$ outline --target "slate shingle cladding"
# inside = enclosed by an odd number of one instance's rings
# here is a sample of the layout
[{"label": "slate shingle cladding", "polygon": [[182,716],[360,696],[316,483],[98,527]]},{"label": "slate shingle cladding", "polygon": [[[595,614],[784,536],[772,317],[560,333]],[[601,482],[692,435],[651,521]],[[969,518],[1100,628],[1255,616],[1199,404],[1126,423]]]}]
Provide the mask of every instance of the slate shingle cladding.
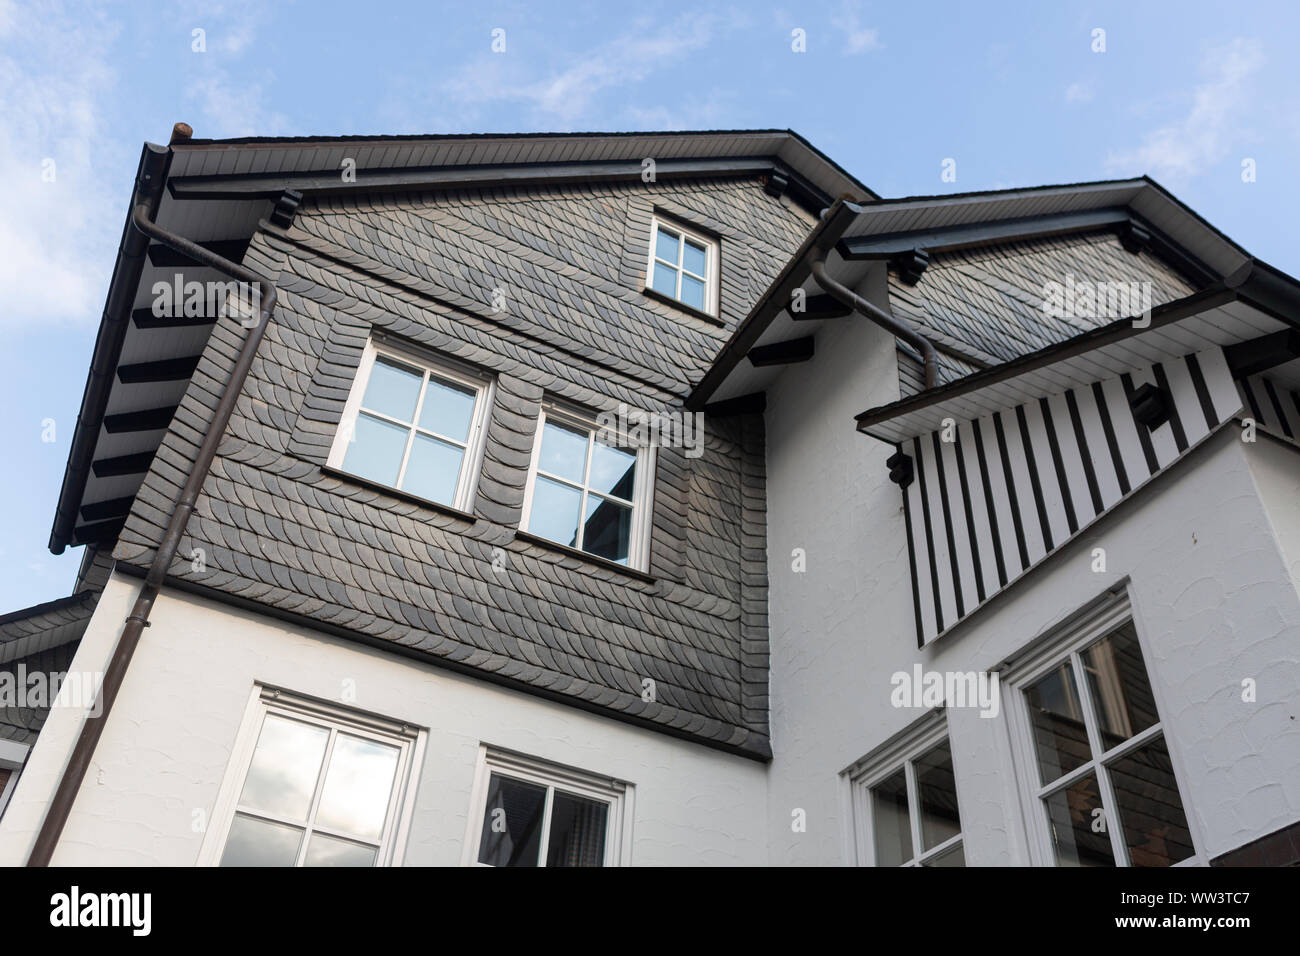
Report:
[{"label": "slate shingle cladding", "polygon": [[[676,410],[731,331],[812,227],[812,216],[767,196],[756,178],[597,187],[508,188],[425,195],[393,195],[305,204],[287,234],[268,227],[254,238],[244,262],[275,279],[282,295],[171,572],[176,579],[360,638],[751,755],[768,756],[764,445],[761,415],[708,420],[704,455],[691,460],[678,448],[659,449],[648,576],[627,573],[516,537],[539,407],[545,396],[599,412],[619,406]],[[432,509],[322,471],[365,341],[373,331],[475,366],[495,376],[495,394],[473,516]],[[146,567],[244,334],[235,323],[219,321],[113,554],[130,565]],[[720,321],[715,323],[652,300],[641,292],[652,210],[719,236],[721,249]],[[493,311],[492,290],[504,289],[506,309]],[[202,549],[204,568],[192,564],[193,549]]]},{"label": "slate shingle cladding", "polygon": [[[44,674],[49,687],[50,675],[67,673],[81,638],[92,616],[98,597],[97,592],[81,591],[68,598],[4,616],[0,621],[0,672],[8,673],[16,691],[22,677],[28,678],[38,672]],[[24,706],[14,706],[7,700],[0,703],[0,739],[27,745],[34,743],[48,716],[49,706],[31,706],[31,700],[23,700]]]},{"label": "slate shingle cladding", "polygon": [[[908,286],[892,269],[889,278],[890,301],[895,313],[932,340],[988,365],[999,364],[1071,338],[1110,319],[1057,318],[1046,315],[1041,306],[1048,283],[1066,284],[1066,274],[1072,274],[1075,282],[1150,282],[1152,307],[1183,297],[1197,290],[1185,277],[1150,252],[1135,254],[1125,251],[1114,232],[1091,233],[986,245],[975,248],[936,254],[917,286]],[[898,349],[902,397],[922,391],[922,365],[917,354],[904,345]],[[942,384],[978,371],[979,366],[942,351],[939,358],[939,379]]]}]

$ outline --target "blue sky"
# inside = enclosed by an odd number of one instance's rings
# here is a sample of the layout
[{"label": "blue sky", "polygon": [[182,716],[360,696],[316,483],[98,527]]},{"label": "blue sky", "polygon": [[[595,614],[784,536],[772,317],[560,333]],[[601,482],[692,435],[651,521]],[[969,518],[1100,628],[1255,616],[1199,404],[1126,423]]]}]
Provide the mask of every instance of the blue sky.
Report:
[{"label": "blue sky", "polygon": [[[45,546],[142,141],[165,142],[174,121],[189,121],[198,136],[478,132],[776,127],[794,129],[884,197],[1151,174],[1252,253],[1293,274],[1300,274],[1300,253],[1289,226],[1300,219],[1300,88],[1296,72],[1300,9],[1286,3],[1016,3],[869,3],[704,5],[696,3],[309,3],[239,2],[55,4],[0,1],[0,336],[0,613],[65,595],[72,587],[81,549],[54,558]],[[956,160],[956,182],[940,181],[943,160]],[[805,31],[806,53],[791,50],[795,29]],[[494,29],[505,30],[505,52],[492,52]],[[1256,181],[1242,182],[1245,159],[1255,160]],[[203,30],[205,51],[194,52],[194,30]],[[1104,30],[1104,52],[1094,51],[1097,29]],[[55,441],[41,441],[52,418]],[[53,159],[54,182],[42,179]]]}]

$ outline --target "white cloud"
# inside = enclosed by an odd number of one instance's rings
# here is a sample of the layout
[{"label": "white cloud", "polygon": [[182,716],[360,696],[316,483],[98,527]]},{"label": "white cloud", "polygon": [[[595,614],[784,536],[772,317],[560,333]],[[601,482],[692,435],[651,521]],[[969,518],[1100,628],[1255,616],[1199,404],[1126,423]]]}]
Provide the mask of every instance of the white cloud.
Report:
[{"label": "white cloud", "polygon": [[641,83],[657,72],[667,70],[686,56],[707,47],[721,19],[716,15],[683,16],[655,30],[645,22],[631,24],[631,30],[584,54],[577,55],[575,64],[535,79],[523,71],[524,58],[512,55],[507,34],[507,53],[487,53],[458,72],[457,78],[443,87],[443,109],[450,105],[471,114],[481,107],[500,102],[516,102],[532,108],[540,121],[559,129],[569,128],[591,114],[593,103],[600,94],[610,89]]},{"label": "white cloud", "polygon": [[[122,158],[103,119],[116,77],[106,56],[117,30],[104,17],[82,10],[70,15],[57,5],[19,5],[0,0],[0,74],[0,231],[0,295],[5,303],[3,326],[69,321],[96,322],[103,301],[108,271],[124,217],[120,183],[107,180]],[[53,171],[53,181],[43,181],[42,173]]]},{"label": "white cloud", "polygon": [[1140,147],[1126,152],[1112,152],[1107,159],[1107,166],[1127,172],[1141,171],[1172,182],[1185,181],[1225,158],[1242,132],[1240,110],[1249,103],[1250,79],[1263,67],[1265,59],[1260,42],[1239,36],[1226,45],[1212,50],[1203,60],[1202,69],[1207,79],[1193,90],[1191,106],[1185,117],[1149,132]]},{"label": "white cloud", "polygon": [[831,17],[831,24],[844,35],[845,43],[844,52],[849,55],[855,55],[881,48],[877,29],[863,27],[861,23],[859,3],[845,3],[839,13]]},{"label": "white cloud", "polygon": [[1075,82],[1069,85],[1065,92],[1065,100],[1069,103],[1079,103],[1090,102],[1093,98],[1093,91],[1090,85]]}]

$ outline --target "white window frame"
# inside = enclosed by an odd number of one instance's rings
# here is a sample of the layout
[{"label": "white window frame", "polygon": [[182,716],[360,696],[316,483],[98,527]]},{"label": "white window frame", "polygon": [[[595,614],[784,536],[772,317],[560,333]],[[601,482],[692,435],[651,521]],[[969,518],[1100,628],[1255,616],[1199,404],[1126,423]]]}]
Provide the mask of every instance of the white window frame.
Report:
[{"label": "white window frame", "polygon": [[[946,713],[940,708],[927,714],[841,773],[845,801],[849,809],[845,851],[851,866],[877,867],[874,839],[874,809],[871,791],[903,768],[906,782],[912,847],[912,856],[901,868],[923,866],[931,860],[960,845],[965,859],[964,826],[958,833],[929,850],[922,851],[921,820],[919,810],[919,791],[914,763],[939,745],[948,742],[950,755],[952,750],[947,728]],[[965,818],[961,803],[961,788],[957,786],[958,820]]]},{"label": "white window frame", "polygon": [[[393,489],[408,495],[401,487],[416,433],[466,448],[455,495],[452,502],[433,502],[463,511],[470,511],[481,470],[485,439],[494,393],[494,382],[486,376],[477,374],[458,365],[396,346],[373,335],[367,342],[335,436],[327,462],[329,468],[346,473],[344,462],[362,406],[362,401],[377,357],[382,356],[423,371],[419,397],[410,424],[367,408],[366,414],[409,430],[407,441]],[[425,429],[418,424],[428,382],[431,376],[474,390],[475,405],[466,442]],[[361,481],[372,481],[358,475]]]},{"label": "white window frame", "polygon": [[538,853],[538,867],[545,867],[550,835],[551,810],[556,790],[607,804],[604,867],[632,866],[633,830],[635,787],[632,783],[547,761],[495,746],[480,744],[471,796],[471,804],[461,866],[491,867],[478,861],[490,781],[493,773],[547,788]]},{"label": "white window frame", "polygon": [[[1160,692],[1151,674],[1152,655],[1126,592],[1114,593],[1074,617],[1014,663],[1002,677],[1010,741],[1018,791],[1026,812],[1022,813],[1032,865],[1053,867],[1058,865],[1045,798],[1091,774],[1096,776],[1104,808],[1108,810],[1107,828],[1116,867],[1131,866],[1117,802],[1106,765],[1160,737],[1164,739],[1195,854],[1173,866],[1208,866],[1203,834],[1187,800],[1181,761],[1166,731]],[[1090,691],[1080,698],[1091,756],[1088,762],[1044,785],[1040,785],[1040,769],[1026,689],[1069,659],[1076,683],[1084,672],[1080,653],[1126,624],[1133,626],[1159,718],[1158,722],[1111,749],[1102,751],[1099,727]]]},{"label": "white window frame", "polygon": [[[718,302],[720,247],[717,239],[683,226],[679,222],[656,215],[652,215],[645,281],[645,288],[659,295],[664,295],[688,309],[696,308],[681,300],[682,271],[703,281],[705,288],[704,308],[699,310],[713,317],[718,315]],[[704,246],[706,253],[706,275],[702,276],[684,269],[684,265],[659,259],[656,254],[658,235],[662,227]],[[653,281],[656,262],[661,262],[676,272],[675,294],[669,295],[654,288]],[[681,248],[682,238],[679,242],[679,259],[683,254]]]},{"label": "white window frame", "polygon": [[16,787],[25,761],[31,746],[8,740],[0,740],[0,770],[10,771],[10,775],[4,786],[0,788],[0,817],[2,817]]},{"label": "white window frame", "polygon": [[[542,476],[581,492],[577,544],[570,546],[563,542],[555,542],[558,546],[577,551],[598,561],[610,560],[582,549],[587,497],[590,492],[590,467],[596,435],[602,430],[594,418],[551,404],[544,404],[539,414],[530,462],[520,526],[525,533],[533,534],[530,529],[535,488],[539,472],[540,456],[546,421],[552,420],[567,427],[589,431],[583,481],[581,486],[569,479],[541,471]],[[644,573],[648,567],[650,530],[652,521],[654,474],[656,459],[654,446],[637,447],[636,470],[632,501],[632,516],[627,567]],[[595,491],[596,496],[610,498],[614,497]]]},{"label": "white window frame", "polygon": [[[266,685],[254,685],[198,858],[198,866],[219,866],[236,811],[274,822],[283,822],[305,831],[295,866],[301,866],[311,835],[318,830],[328,836],[336,835],[328,828],[317,826],[314,819],[323,781],[318,778],[306,826],[302,821],[285,820],[263,810],[241,807],[238,802],[251,765],[265,717],[272,715],[329,729],[330,734],[320,773],[326,772],[338,732],[342,732],[399,748],[399,756],[383,832],[378,839],[375,867],[400,866],[405,852],[428,731],[409,724],[325,702]],[[357,842],[357,837],[338,833],[339,838]]]}]

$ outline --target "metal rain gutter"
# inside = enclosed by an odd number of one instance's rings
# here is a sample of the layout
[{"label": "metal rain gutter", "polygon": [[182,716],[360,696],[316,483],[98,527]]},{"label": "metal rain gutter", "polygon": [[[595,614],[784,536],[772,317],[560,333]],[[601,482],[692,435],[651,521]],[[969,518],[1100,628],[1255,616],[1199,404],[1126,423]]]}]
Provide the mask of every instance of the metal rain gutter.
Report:
[{"label": "metal rain gutter", "polygon": [[[108,403],[117,364],[129,326],[131,308],[144,266],[149,237],[134,227],[129,215],[119,246],[117,262],[104,310],[65,471],[49,543],[49,551],[61,555],[70,541],[76,524],[78,506],[89,474],[102,420]],[[171,155],[171,151],[145,145],[137,172],[133,196],[150,198],[151,215],[156,215]]]},{"label": "metal rain gutter", "polygon": [[845,306],[892,333],[918,350],[924,361],[925,389],[932,389],[937,383],[937,353],[932,343],[905,323],[857,294],[831,277],[826,268],[826,254],[821,250],[810,264],[810,271],[820,288]]},{"label": "metal rain gutter", "polygon": [[[130,224],[137,231],[209,267],[257,287],[261,296],[258,323],[248,332],[207,429],[192,468],[181,491],[139,593],[107,665],[97,701],[85,719],[31,851],[28,866],[49,865],[104,728],[129,665],[175,554],[253,361],[276,304],[277,290],[270,280],[154,223],[162,176],[137,193]],[[144,162],[151,170],[160,171],[171,149],[148,144]],[[187,139],[190,130],[179,123],[177,132]]]}]

